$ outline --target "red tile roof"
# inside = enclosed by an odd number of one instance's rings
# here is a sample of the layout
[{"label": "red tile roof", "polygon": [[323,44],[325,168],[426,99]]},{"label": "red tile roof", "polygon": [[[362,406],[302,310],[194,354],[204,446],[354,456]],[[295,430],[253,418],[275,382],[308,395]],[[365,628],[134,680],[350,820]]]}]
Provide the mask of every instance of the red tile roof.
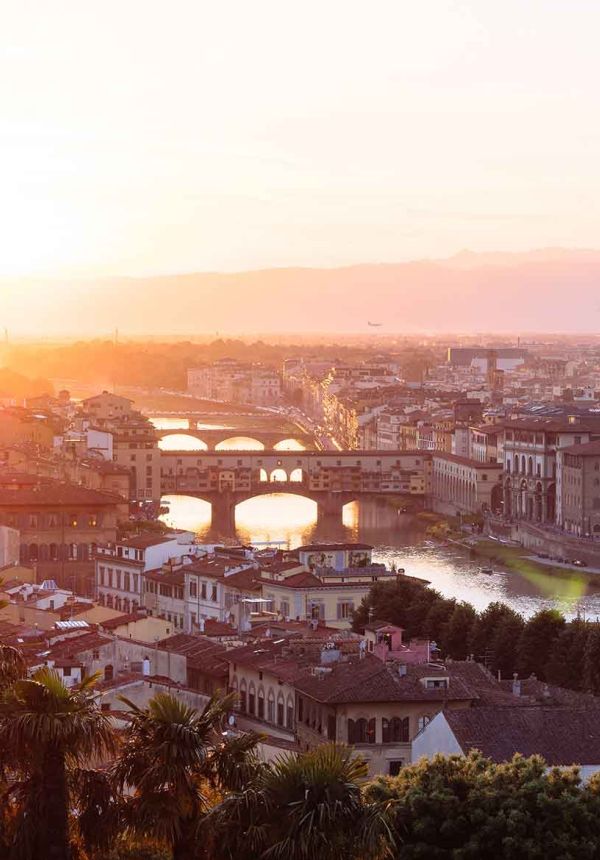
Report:
[{"label": "red tile roof", "polygon": [[600,765],[600,708],[544,707],[534,707],[494,708],[476,708],[444,711],[444,716],[463,751],[477,749],[496,762],[509,761],[516,752],[526,756],[541,755],[549,766],[586,765]]}]

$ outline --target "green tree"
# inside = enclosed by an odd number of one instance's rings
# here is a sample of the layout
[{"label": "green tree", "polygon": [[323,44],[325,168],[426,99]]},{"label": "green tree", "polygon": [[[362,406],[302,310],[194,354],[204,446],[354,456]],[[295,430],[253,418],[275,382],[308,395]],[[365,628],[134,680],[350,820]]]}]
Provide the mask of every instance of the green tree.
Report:
[{"label": "green tree", "polygon": [[378,857],[388,832],[378,804],[364,805],[361,788],[367,774],[367,763],[353,755],[349,748],[328,743],[302,755],[282,757],[261,771],[245,791],[233,795],[223,801],[206,819],[206,833],[212,835],[212,857],[216,860],[266,860],[272,858],[291,860],[330,860]]},{"label": "green tree", "polygon": [[73,790],[73,778],[78,769],[89,766],[89,761],[114,751],[114,736],[109,716],[101,712],[97,706],[94,693],[95,676],[91,676],[75,688],[68,689],[53,670],[41,669],[30,679],[19,678],[5,691],[0,702],[0,747],[3,751],[5,762],[17,777],[12,794],[18,797],[19,807],[14,850],[15,856],[53,860],[70,860],[69,814],[77,799]]},{"label": "green tree", "polygon": [[515,671],[517,664],[519,645],[525,624],[521,616],[515,613],[506,615],[504,619],[500,622],[490,642],[492,657],[491,667],[494,672],[500,672],[504,677],[511,676]]},{"label": "green tree", "polygon": [[498,602],[492,602],[483,611],[479,613],[473,626],[470,647],[475,659],[492,665],[493,657],[493,650],[492,645],[495,637],[501,625],[509,619],[521,618],[517,613],[505,604]]},{"label": "green tree", "polygon": [[584,677],[585,653],[590,631],[594,626],[582,620],[576,620],[567,624],[563,630],[554,641],[549,656],[545,672],[548,682],[556,685],[578,690],[584,690]]},{"label": "green tree", "polygon": [[555,609],[545,609],[539,611],[530,619],[526,623],[519,641],[516,670],[521,676],[526,677],[534,673],[540,680],[545,680],[545,670],[548,658],[556,640],[565,627],[565,618]]},{"label": "green tree", "polygon": [[583,685],[585,690],[595,694],[600,693],[600,624],[596,622],[590,625],[590,629],[585,647],[583,667]]},{"label": "green tree", "polygon": [[471,632],[476,620],[476,611],[470,604],[462,602],[457,604],[442,632],[441,641],[441,649],[446,656],[456,660],[464,660],[468,656],[471,639]]},{"label": "green tree", "polygon": [[212,697],[202,712],[189,707],[173,695],[157,693],[145,708],[139,708],[127,699],[121,699],[129,707],[131,720],[125,735],[122,751],[114,769],[116,784],[122,789],[127,786],[135,792],[127,804],[125,816],[131,831],[163,842],[170,847],[174,860],[188,860],[202,855],[195,841],[196,827],[214,801],[214,790],[240,790],[260,767],[254,755],[259,736],[252,733],[225,739],[221,732],[225,718],[234,706],[234,696]]},{"label": "green tree", "polygon": [[518,860],[583,860],[596,858],[600,836],[600,804],[593,792],[582,789],[576,769],[547,771],[544,761],[538,757],[527,759],[517,756],[510,762],[497,765],[475,752],[465,757],[437,757],[403,769],[398,777],[379,777],[366,789],[366,800],[386,806],[397,845],[391,855],[398,860],[437,860],[444,858],[478,859],[484,857]]}]

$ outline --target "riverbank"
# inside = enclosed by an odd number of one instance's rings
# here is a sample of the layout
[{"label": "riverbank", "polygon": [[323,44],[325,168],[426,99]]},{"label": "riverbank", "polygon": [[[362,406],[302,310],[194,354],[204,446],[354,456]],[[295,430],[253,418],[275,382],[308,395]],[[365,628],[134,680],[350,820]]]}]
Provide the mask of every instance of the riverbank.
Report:
[{"label": "riverbank", "polygon": [[518,546],[513,546],[490,540],[482,539],[469,546],[469,553],[472,558],[480,558],[492,564],[497,564],[508,570],[515,571],[523,575],[534,574],[556,575],[564,578],[566,573],[571,573],[581,577],[587,574],[592,577],[597,575],[595,571],[588,571],[587,569],[570,566],[532,557],[525,548]]}]

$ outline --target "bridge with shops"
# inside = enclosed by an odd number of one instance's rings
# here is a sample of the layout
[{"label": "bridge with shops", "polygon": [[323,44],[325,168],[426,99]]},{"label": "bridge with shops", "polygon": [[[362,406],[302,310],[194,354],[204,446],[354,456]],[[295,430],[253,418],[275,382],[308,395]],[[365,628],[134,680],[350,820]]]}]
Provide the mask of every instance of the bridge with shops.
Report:
[{"label": "bridge with shops", "polygon": [[288,442],[296,440],[300,442],[307,448],[313,447],[313,439],[303,431],[299,429],[287,433],[283,430],[273,430],[262,428],[250,428],[238,429],[232,428],[218,429],[196,428],[190,420],[190,428],[177,428],[160,429],[156,431],[159,439],[182,435],[189,436],[205,444],[208,450],[213,450],[223,443],[234,443],[238,440],[243,440],[240,444],[240,449],[248,448],[246,443],[260,443],[264,449],[273,449]]},{"label": "bridge with shops", "polygon": [[233,533],[235,526],[235,507],[241,502],[257,496],[278,492],[294,493],[314,500],[318,504],[318,518],[341,522],[344,504],[373,494],[404,495],[424,499],[427,453],[420,451],[334,451],[266,451],[161,451],[161,490],[163,495],[173,494],[190,496],[210,502],[212,509],[212,526],[221,533]]}]

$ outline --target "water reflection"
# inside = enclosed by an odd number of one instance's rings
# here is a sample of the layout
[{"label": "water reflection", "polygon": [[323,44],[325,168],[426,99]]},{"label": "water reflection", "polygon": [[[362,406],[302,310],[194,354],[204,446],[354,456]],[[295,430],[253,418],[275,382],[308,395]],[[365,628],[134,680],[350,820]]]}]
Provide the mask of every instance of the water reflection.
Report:
[{"label": "water reflection", "polygon": [[[422,521],[412,516],[399,513],[383,500],[354,502],[344,507],[342,522],[335,526],[317,523],[317,503],[303,497],[282,492],[262,496],[240,503],[236,510],[237,538],[246,542],[283,541],[292,548],[311,541],[360,540],[374,545],[374,560],[405,569],[406,573],[426,580],[444,595],[468,601],[480,610],[495,600],[503,601],[525,615],[530,615],[541,608],[555,606],[571,618],[579,611],[594,619],[600,615],[600,578],[577,571],[557,576],[530,570],[526,564],[522,571],[508,571],[495,566],[492,574],[483,573],[481,560],[470,556],[467,550],[440,546],[427,539]],[[201,538],[218,540],[232,537],[215,535],[210,528],[210,504],[184,496],[167,496],[162,501],[170,507],[170,513],[161,517],[171,526],[193,529]]]},{"label": "water reflection", "polygon": [[187,434],[181,434],[175,433],[162,438],[158,441],[158,446],[161,450],[170,451],[203,451],[208,450],[207,444],[201,440]]},{"label": "water reflection", "polygon": [[169,509],[168,513],[162,514],[159,518],[170,527],[189,530],[195,532],[200,538],[205,538],[210,530],[211,522],[211,503],[190,496],[178,495],[164,495],[161,500],[161,504]]}]

